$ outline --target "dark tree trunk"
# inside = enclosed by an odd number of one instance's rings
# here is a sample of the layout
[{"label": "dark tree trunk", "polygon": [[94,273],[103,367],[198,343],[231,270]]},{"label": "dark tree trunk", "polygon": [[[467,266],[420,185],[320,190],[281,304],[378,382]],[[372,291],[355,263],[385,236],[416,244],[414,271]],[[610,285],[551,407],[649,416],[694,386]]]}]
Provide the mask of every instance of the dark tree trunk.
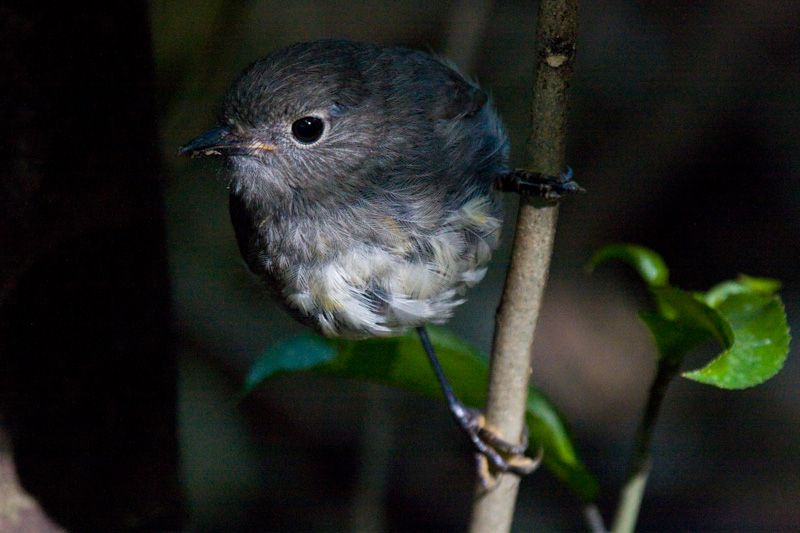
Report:
[{"label": "dark tree trunk", "polygon": [[145,2],[114,3],[95,9],[77,3],[29,2],[0,7],[0,68],[4,79],[0,95],[0,327],[0,395],[22,484],[57,522],[71,530],[160,530],[180,528],[181,508],[177,478],[176,405],[176,351],[173,347],[155,104],[153,64]]}]

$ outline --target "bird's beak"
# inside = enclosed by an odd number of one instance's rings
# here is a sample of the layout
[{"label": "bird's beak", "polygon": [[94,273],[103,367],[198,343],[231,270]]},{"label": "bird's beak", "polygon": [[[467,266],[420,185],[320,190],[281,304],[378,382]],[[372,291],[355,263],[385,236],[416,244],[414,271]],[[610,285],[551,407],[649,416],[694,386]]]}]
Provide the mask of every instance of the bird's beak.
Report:
[{"label": "bird's beak", "polygon": [[201,134],[193,139],[179,150],[179,155],[190,157],[215,156],[250,155],[263,151],[274,151],[276,147],[254,140],[245,138],[220,127]]}]

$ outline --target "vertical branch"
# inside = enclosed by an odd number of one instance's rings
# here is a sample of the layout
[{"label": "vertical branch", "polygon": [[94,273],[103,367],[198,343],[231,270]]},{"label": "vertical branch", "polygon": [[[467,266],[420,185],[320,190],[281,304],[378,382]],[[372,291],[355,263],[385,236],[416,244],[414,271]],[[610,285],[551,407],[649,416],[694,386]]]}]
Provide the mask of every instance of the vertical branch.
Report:
[{"label": "vertical branch", "polygon": [[[510,441],[520,438],[524,425],[524,416],[530,376],[530,359],[535,327],[547,278],[555,231],[558,209],[556,202],[523,197],[520,203],[509,269],[503,294],[497,314],[490,373],[486,415],[488,424]],[[564,172],[567,116],[567,94],[573,68],[577,30],[577,0],[542,0],[539,9],[537,23],[536,57],[531,135],[527,143],[526,168],[532,171],[557,176]],[[503,474],[495,490],[486,493],[479,486],[470,526],[471,533],[496,533],[510,530],[520,478],[511,474]]]},{"label": "vertical branch", "polygon": [[651,444],[656,424],[669,383],[675,377],[679,370],[682,357],[671,357],[667,356],[659,359],[656,373],[649,391],[645,408],[636,433],[631,462],[616,510],[611,533],[632,533],[635,528],[650,469]]}]

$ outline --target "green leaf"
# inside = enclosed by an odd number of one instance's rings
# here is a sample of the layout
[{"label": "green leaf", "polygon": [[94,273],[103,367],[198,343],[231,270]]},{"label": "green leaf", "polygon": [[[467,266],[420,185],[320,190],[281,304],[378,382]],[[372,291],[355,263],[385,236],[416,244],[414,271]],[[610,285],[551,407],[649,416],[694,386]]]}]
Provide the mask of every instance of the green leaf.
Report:
[{"label": "green leaf", "polygon": [[308,369],[321,364],[334,358],[338,353],[336,347],[332,346],[328,340],[318,336],[305,335],[292,338],[278,345],[270,347],[267,352],[256,361],[246,378],[242,393],[247,394],[266,379],[278,373]]},{"label": "green leaf", "polygon": [[702,344],[714,340],[718,341],[724,349],[733,344],[733,334],[729,324],[718,312],[699,300],[692,294],[670,286],[650,288],[658,307],[658,312],[646,310],[640,311],[639,317],[648,328],[656,345],[660,364],[669,365],[673,370],[673,374],[677,372],[681,363],[688,352]]},{"label": "green leaf", "polygon": [[[733,333],[733,344],[703,368],[682,374],[686,378],[728,389],[740,389],[755,386],[774,376],[782,367],[788,354],[790,337],[783,304],[777,295],[772,294],[774,285],[768,287],[764,284],[757,284],[748,292],[737,292],[725,288],[726,296],[720,301],[716,295],[709,299],[717,304],[718,311],[729,323]],[[717,289],[720,293],[724,289]]]},{"label": "green leaf", "polygon": [[778,281],[766,278],[758,278],[742,275],[736,280],[730,280],[722,282],[712,288],[705,294],[704,299],[708,305],[715,308],[730,295],[746,293],[759,293],[767,296],[771,296],[779,290],[782,285]]},{"label": "green leaf", "polygon": [[544,450],[543,463],[554,475],[572,490],[582,500],[587,503],[596,501],[599,490],[599,484],[596,478],[581,462],[574,447],[571,435],[562,417],[557,411],[541,393],[532,387],[530,390],[526,405],[526,420],[529,430],[529,439],[532,447],[539,447]]},{"label": "green leaf", "polygon": [[685,353],[705,342],[712,340],[717,340],[724,349],[730,347],[734,339],[734,335],[730,325],[719,312],[702,301],[693,294],[671,286],[650,287],[660,313],[665,319],[673,321],[684,338],[681,344],[675,347],[681,349]]},{"label": "green leaf", "polygon": [[621,260],[631,265],[649,285],[657,307],[657,311],[642,311],[639,316],[649,329],[658,350],[660,364],[669,365],[676,373],[686,353],[702,344],[713,340],[720,344],[722,352],[703,368],[682,374],[686,378],[723,388],[736,389],[750,387],[761,383],[773,376],[781,369],[788,354],[789,332],[783,305],[776,293],[780,287],[780,283],[772,279],[741,276],[737,279],[719,283],[704,294],[693,294],[668,285],[668,270],[658,254],[640,246],[620,244],[605,247],[594,255],[592,265],[611,259]]},{"label": "green leaf", "polygon": [[650,287],[666,286],[669,278],[669,271],[662,257],[652,250],[638,245],[628,244],[613,244],[604,247],[594,254],[591,261],[591,266],[595,268],[599,263],[611,260],[617,260],[625,262],[635,270]]},{"label": "green leaf", "polygon": [[691,342],[686,336],[686,331],[681,328],[675,321],[667,319],[659,313],[647,310],[639,311],[639,317],[645,324],[650,332],[657,349],[659,362],[668,362],[674,366],[678,366],[689,349],[701,343],[705,339],[697,339]]},{"label": "green leaf", "polygon": [[[320,374],[371,381],[396,387],[435,398],[444,398],[416,333],[401,336],[382,339],[349,340],[327,339],[312,335],[299,337],[273,348],[257,362],[247,379],[247,390],[275,373],[306,368]],[[540,446],[544,449],[543,463],[584,501],[592,501],[596,498],[598,487],[597,481],[581,462],[562,419],[555,409],[537,390],[531,389],[527,403],[526,419],[532,448]],[[427,328],[441,364],[457,396],[468,406],[484,407],[488,378],[488,361],[473,347],[441,329]],[[300,357],[302,362],[289,364],[286,359]],[[301,356],[297,351],[307,348],[309,352]],[[264,360],[278,358],[278,363]]]}]

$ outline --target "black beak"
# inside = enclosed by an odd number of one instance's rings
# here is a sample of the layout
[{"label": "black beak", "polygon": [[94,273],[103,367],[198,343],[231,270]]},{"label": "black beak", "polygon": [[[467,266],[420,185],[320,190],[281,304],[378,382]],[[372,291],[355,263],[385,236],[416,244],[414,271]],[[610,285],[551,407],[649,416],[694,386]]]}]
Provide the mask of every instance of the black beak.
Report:
[{"label": "black beak", "polygon": [[232,133],[226,129],[219,127],[201,134],[182,147],[179,151],[179,155],[190,157],[215,156],[253,155],[257,152],[264,150],[269,151],[274,151],[274,147],[252,140],[244,139],[237,135]]}]

